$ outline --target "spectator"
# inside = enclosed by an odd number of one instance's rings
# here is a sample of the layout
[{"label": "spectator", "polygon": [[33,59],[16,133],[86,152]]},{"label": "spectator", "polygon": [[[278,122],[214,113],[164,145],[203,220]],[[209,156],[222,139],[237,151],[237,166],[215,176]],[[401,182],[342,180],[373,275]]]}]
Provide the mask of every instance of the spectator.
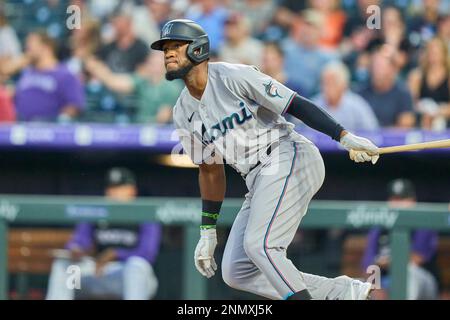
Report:
[{"label": "spectator", "polygon": [[[410,259],[407,271],[407,300],[437,299],[438,295],[438,287],[436,273],[436,258],[438,239],[438,234],[434,231],[422,229],[413,232]],[[381,271],[381,282],[382,290],[377,290],[378,299],[385,299],[389,296],[386,291],[391,287],[391,280],[389,273],[391,258],[389,234],[386,231],[379,228],[374,228],[369,231],[367,245],[363,260],[363,267],[366,271],[368,266],[375,264],[379,266]],[[396,179],[389,184],[388,189],[389,195],[388,202],[391,207],[396,208],[411,208],[415,206],[416,200],[415,188],[411,181],[404,179]]]},{"label": "spectator", "polygon": [[[302,90],[295,85],[295,84],[291,82],[284,68],[284,54],[279,44],[275,42],[269,42],[264,45],[262,60],[262,72],[270,76],[279,82],[283,84],[292,90],[300,93]],[[288,121],[293,123],[296,125],[300,125],[301,123],[298,119],[288,114],[283,115]]]},{"label": "spectator", "polygon": [[15,111],[12,99],[8,91],[2,84],[1,75],[0,77],[0,123],[9,122],[14,122],[15,120]]},{"label": "spectator", "polygon": [[422,3],[423,6],[419,12],[416,16],[412,18],[409,24],[409,33],[412,40],[413,38],[417,47],[427,42],[436,35],[437,29],[437,24],[440,14],[440,0],[424,0]]},{"label": "spectator", "polygon": [[217,51],[222,44],[224,40],[224,26],[228,15],[228,11],[223,7],[221,6],[220,1],[216,0],[198,0],[194,6],[186,13],[186,18],[194,21],[200,25],[208,34],[210,41],[210,47],[211,51]]},{"label": "spectator", "polygon": [[397,57],[398,67],[403,79],[405,75],[403,72],[407,73],[409,66],[410,58],[415,58],[415,53],[409,41],[406,36],[406,28],[402,12],[397,7],[391,6],[383,8],[381,22],[381,28],[374,39],[371,40],[368,45],[368,50],[372,51],[384,44],[388,44],[389,45],[397,50]]},{"label": "spectator", "polygon": [[350,14],[346,22],[344,29],[344,34],[347,38],[351,35],[354,30],[358,30],[362,27],[370,31],[368,35],[370,39],[370,32],[373,36],[376,32],[376,30],[367,28],[367,23],[370,17],[373,13],[373,11],[367,9],[371,6],[381,7],[381,0],[357,0],[357,11]]},{"label": "spectator", "polygon": [[84,105],[84,97],[82,87],[80,81],[73,75],[70,72],[65,65],[60,64],[56,56],[56,45],[53,39],[49,37],[46,33],[36,32],[28,35],[26,42],[26,54],[30,63],[30,67],[24,69],[16,86],[15,101],[18,121],[68,121],[73,119],[77,116]]},{"label": "spectator", "polygon": [[144,62],[149,52],[149,47],[141,40],[137,38],[134,32],[132,17],[129,10],[121,10],[116,12],[112,18],[112,22],[115,34],[115,40],[111,43],[101,48],[99,52],[99,58],[104,61],[113,72],[122,73],[131,73],[136,71],[137,66]]},{"label": "spectator", "polygon": [[160,38],[159,37],[160,31],[166,22],[170,20],[172,0],[144,0],[143,5],[137,6],[133,9],[133,28],[136,32],[137,36],[148,44]]},{"label": "spectator", "polygon": [[420,67],[412,71],[409,78],[409,86],[417,105],[417,110],[422,113],[422,127],[426,129],[436,128],[445,129],[446,123],[450,118],[450,56],[446,45],[442,39],[438,38],[433,38],[426,45],[422,61]]},{"label": "spectator", "polygon": [[220,47],[219,56],[222,61],[233,63],[239,63],[253,65],[260,67],[261,65],[263,46],[262,42],[251,37],[250,30],[250,26],[249,22],[245,16],[236,13],[229,16],[225,22],[225,43]]},{"label": "spectator", "polygon": [[346,64],[352,71],[352,79],[358,82],[363,82],[368,80],[370,56],[367,51],[369,43],[377,36],[377,29],[367,27],[368,20],[373,11],[367,10],[369,7],[374,5],[380,7],[380,0],[358,0],[356,11],[348,15],[344,29],[344,38],[341,43],[340,48],[341,55]]},{"label": "spectator", "polygon": [[291,28],[293,20],[295,20],[298,13],[306,9],[307,7],[306,1],[292,0],[281,0],[277,9],[276,10],[274,18],[274,22],[283,29],[287,31]]},{"label": "spectator", "polygon": [[74,29],[69,41],[70,46],[71,56],[66,63],[69,69],[73,73],[78,75],[82,78],[82,60],[87,57],[93,55],[97,54],[100,48],[101,43],[100,32],[100,25],[97,21],[93,20],[82,20],[82,28],[78,29]]},{"label": "spectator", "polygon": [[119,5],[119,4],[124,1],[118,0],[94,0],[96,1],[90,0],[92,1],[85,1],[87,2],[88,10],[94,17],[103,22],[108,20],[108,16],[109,18],[113,13],[114,15],[114,11]]},{"label": "spectator", "polygon": [[[130,300],[147,300],[153,298],[157,290],[158,282],[154,274],[152,266],[156,259],[160,245],[161,231],[159,224],[149,223],[144,223],[138,226],[124,226],[112,225],[103,220],[95,224],[82,222],[77,225],[72,238],[68,243],[64,252],[53,263],[49,281],[47,296],[47,300],[71,300],[75,298],[84,299],[88,298],[101,299],[110,298]],[[133,201],[138,193],[134,175],[126,168],[112,168],[108,173],[107,177],[105,195],[110,200],[122,202]],[[79,265],[81,272],[80,290],[69,289],[66,284],[68,275],[66,271],[70,265]]]},{"label": "spectator", "polygon": [[134,121],[141,123],[168,123],[172,121],[172,109],[182,89],[182,83],[177,81],[167,81],[165,78],[165,71],[163,57],[161,52],[156,52],[149,55],[145,64],[139,67],[137,71],[132,74],[118,74],[114,73],[103,63],[95,59],[88,59],[86,62],[86,68],[91,74],[103,83],[111,90],[117,93],[126,94],[134,94],[137,107],[137,113]]},{"label": "spectator", "polygon": [[399,71],[406,67],[410,59],[409,55],[414,55],[413,49],[406,35],[406,28],[403,16],[401,10],[393,6],[384,8],[382,15],[382,25],[380,37],[381,42],[392,46],[398,51],[398,55]]},{"label": "spectator", "polygon": [[400,43],[405,39],[405,25],[403,17],[401,12],[398,8],[394,7],[387,7],[383,9],[382,15],[382,19],[381,37],[384,43],[391,45],[397,49],[400,47]]},{"label": "spectator", "polygon": [[[274,42],[267,42],[264,46],[263,54],[262,59],[262,72],[270,76],[279,82],[283,84],[292,90],[299,93],[302,91],[301,88],[296,87],[296,85],[291,82],[284,68],[284,54],[279,44]],[[285,114],[284,117],[290,122],[296,125],[301,125],[302,122],[289,114]]]},{"label": "spectator", "polygon": [[2,6],[0,6],[0,60],[7,58],[13,58],[17,57],[21,55],[21,47],[20,42],[17,36],[15,31],[8,23],[4,10]]},{"label": "spectator", "polygon": [[352,72],[352,81],[356,83],[363,83],[369,80],[370,54],[368,47],[374,35],[373,31],[365,27],[358,27],[352,31],[351,35],[342,42],[340,50],[341,51],[342,59]]},{"label": "spectator", "polygon": [[450,51],[450,14],[448,14],[443,16],[439,19],[438,26],[438,37],[439,37],[446,43],[449,53]]},{"label": "spectator", "polygon": [[246,0],[242,1],[232,1],[232,9],[236,12],[243,14],[249,21],[250,25],[250,34],[255,38],[262,37],[266,30],[269,26],[273,18],[276,7],[276,2],[269,0]]},{"label": "spectator", "polygon": [[311,7],[316,10],[322,14],[324,19],[323,32],[320,38],[319,43],[323,49],[331,51],[335,51],[338,47],[342,38],[345,24],[347,18],[344,11],[339,8],[339,0],[310,0]]},{"label": "spectator", "polygon": [[288,77],[284,69],[284,54],[281,48],[278,44],[273,42],[269,42],[264,45],[263,53],[262,58],[262,72],[270,76],[281,83],[287,86],[293,90],[295,90],[289,82]]},{"label": "spectator", "polygon": [[318,92],[321,72],[324,65],[332,59],[319,47],[319,41],[323,22],[322,15],[316,11],[309,9],[303,12],[301,16],[296,16],[292,24],[291,32],[288,38],[282,42],[282,47],[285,54],[285,70],[291,82],[297,87],[301,88],[301,95],[309,97]]},{"label": "spectator", "polygon": [[415,117],[413,111],[413,103],[411,94],[408,89],[402,82],[397,79],[398,73],[398,63],[395,49],[385,44],[372,54],[372,60],[370,70],[370,82],[357,92],[369,103],[378,119],[380,126],[385,127],[410,128],[414,126],[415,122]]},{"label": "spectator", "polygon": [[[100,25],[100,21],[98,17],[93,15],[91,9],[92,1],[80,0],[65,0],[68,1],[71,6],[77,6],[80,11],[81,19],[81,29],[85,26],[84,22],[94,21],[99,22]],[[113,0],[109,1],[112,3],[115,1]],[[96,2],[102,2],[100,1],[102,0],[98,1]]]},{"label": "spectator", "polygon": [[8,78],[17,72],[24,67],[28,63],[22,53],[21,48],[20,42],[15,30],[8,23],[4,7],[1,3],[0,6],[0,77]]},{"label": "spectator", "polygon": [[340,123],[347,129],[352,131],[357,130],[373,130],[378,129],[378,122],[371,108],[363,98],[349,90],[349,85],[350,75],[348,70],[345,65],[340,62],[332,62],[324,68],[322,75],[322,92],[312,100],[321,106]]},{"label": "spectator", "polygon": [[[149,46],[137,37],[133,28],[133,22],[132,7],[129,2],[125,2],[117,8],[111,18],[114,32],[114,39],[111,43],[99,49],[98,58],[106,63],[106,64],[114,73],[131,74],[137,70],[138,66],[142,65],[145,61],[149,52]],[[84,120],[104,122],[130,123],[130,114],[134,107],[134,102],[132,96],[121,94],[116,94],[105,89],[100,83],[91,80],[87,83],[86,90],[89,101],[89,107],[84,116]]]}]

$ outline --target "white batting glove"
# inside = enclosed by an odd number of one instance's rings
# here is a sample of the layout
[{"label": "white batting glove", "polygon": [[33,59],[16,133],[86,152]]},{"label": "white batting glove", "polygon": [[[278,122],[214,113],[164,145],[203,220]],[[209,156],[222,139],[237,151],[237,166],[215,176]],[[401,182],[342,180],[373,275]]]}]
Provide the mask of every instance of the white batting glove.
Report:
[{"label": "white batting glove", "polygon": [[352,133],[348,132],[341,138],[340,142],[343,147],[347,150],[353,150],[353,152],[350,152],[350,159],[358,163],[359,162],[371,161],[373,165],[378,161],[379,157],[379,152],[378,147],[369,140],[365,138],[354,135]]},{"label": "white batting glove", "polygon": [[214,258],[214,253],[217,243],[217,237],[215,227],[210,229],[202,230],[200,232],[201,236],[195,250],[194,257],[195,265],[198,271],[205,277],[210,278],[214,275],[217,269],[217,265]]}]

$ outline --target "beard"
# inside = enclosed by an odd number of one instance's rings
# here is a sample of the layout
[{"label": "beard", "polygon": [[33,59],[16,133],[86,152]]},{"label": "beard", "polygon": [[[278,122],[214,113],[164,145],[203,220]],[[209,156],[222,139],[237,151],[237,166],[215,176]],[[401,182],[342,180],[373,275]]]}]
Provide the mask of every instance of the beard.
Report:
[{"label": "beard", "polygon": [[194,66],[194,64],[190,62],[187,62],[189,63],[184,66],[183,66],[176,70],[167,71],[165,75],[165,78],[169,81],[171,81],[177,79],[184,79],[190,71]]}]

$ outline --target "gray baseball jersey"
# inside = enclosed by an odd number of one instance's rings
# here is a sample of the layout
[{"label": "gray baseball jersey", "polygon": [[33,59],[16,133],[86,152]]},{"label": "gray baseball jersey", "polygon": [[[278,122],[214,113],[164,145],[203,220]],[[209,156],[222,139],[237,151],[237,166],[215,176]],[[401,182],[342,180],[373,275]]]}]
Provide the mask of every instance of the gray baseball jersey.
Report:
[{"label": "gray baseball jersey", "polygon": [[[232,287],[274,299],[285,298],[301,290],[308,289],[313,298],[342,298],[350,278],[330,279],[300,272],[286,256],[286,251],[292,240],[311,199],[323,183],[325,172],[323,161],[317,148],[307,139],[293,131],[293,125],[282,117],[295,95],[293,91],[251,66],[223,63],[209,63],[207,85],[200,101],[192,97],[186,87],[182,92],[174,109],[174,120],[182,146],[195,163],[207,163],[212,159],[210,152],[203,152],[211,146],[233,167],[244,176],[249,191],[229,235],[222,262],[222,275],[225,282]],[[272,151],[268,155],[267,150],[270,145]]]},{"label": "gray baseball jersey", "polygon": [[213,142],[216,153],[220,153],[227,163],[242,174],[247,174],[250,168],[256,164],[264,153],[265,149],[274,142],[289,135],[293,130],[294,125],[286,121],[282,115],[296,93],[251,66],[225,63],[209,63],[207,85],[200,101],[191,96],[186,88],[182,92],[174,109],[174,120],[180,140],[185,150],[195,163],[200,163],[208,160],[208,152],[201,151]]}]

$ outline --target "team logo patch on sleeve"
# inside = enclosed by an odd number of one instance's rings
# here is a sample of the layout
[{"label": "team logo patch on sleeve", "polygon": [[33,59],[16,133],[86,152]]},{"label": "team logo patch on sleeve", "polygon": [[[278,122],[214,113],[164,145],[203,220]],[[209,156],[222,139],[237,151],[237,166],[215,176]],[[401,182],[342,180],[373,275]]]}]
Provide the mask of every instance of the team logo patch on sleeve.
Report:
[{"label": "team logo patch on sleeve", "polygon": [[265,88],[266,94],[270,96],[271,97],[275,97],[284,98],[278,93],[278,89],[276,85],[271,81],[267,84],[263,84]]}]

